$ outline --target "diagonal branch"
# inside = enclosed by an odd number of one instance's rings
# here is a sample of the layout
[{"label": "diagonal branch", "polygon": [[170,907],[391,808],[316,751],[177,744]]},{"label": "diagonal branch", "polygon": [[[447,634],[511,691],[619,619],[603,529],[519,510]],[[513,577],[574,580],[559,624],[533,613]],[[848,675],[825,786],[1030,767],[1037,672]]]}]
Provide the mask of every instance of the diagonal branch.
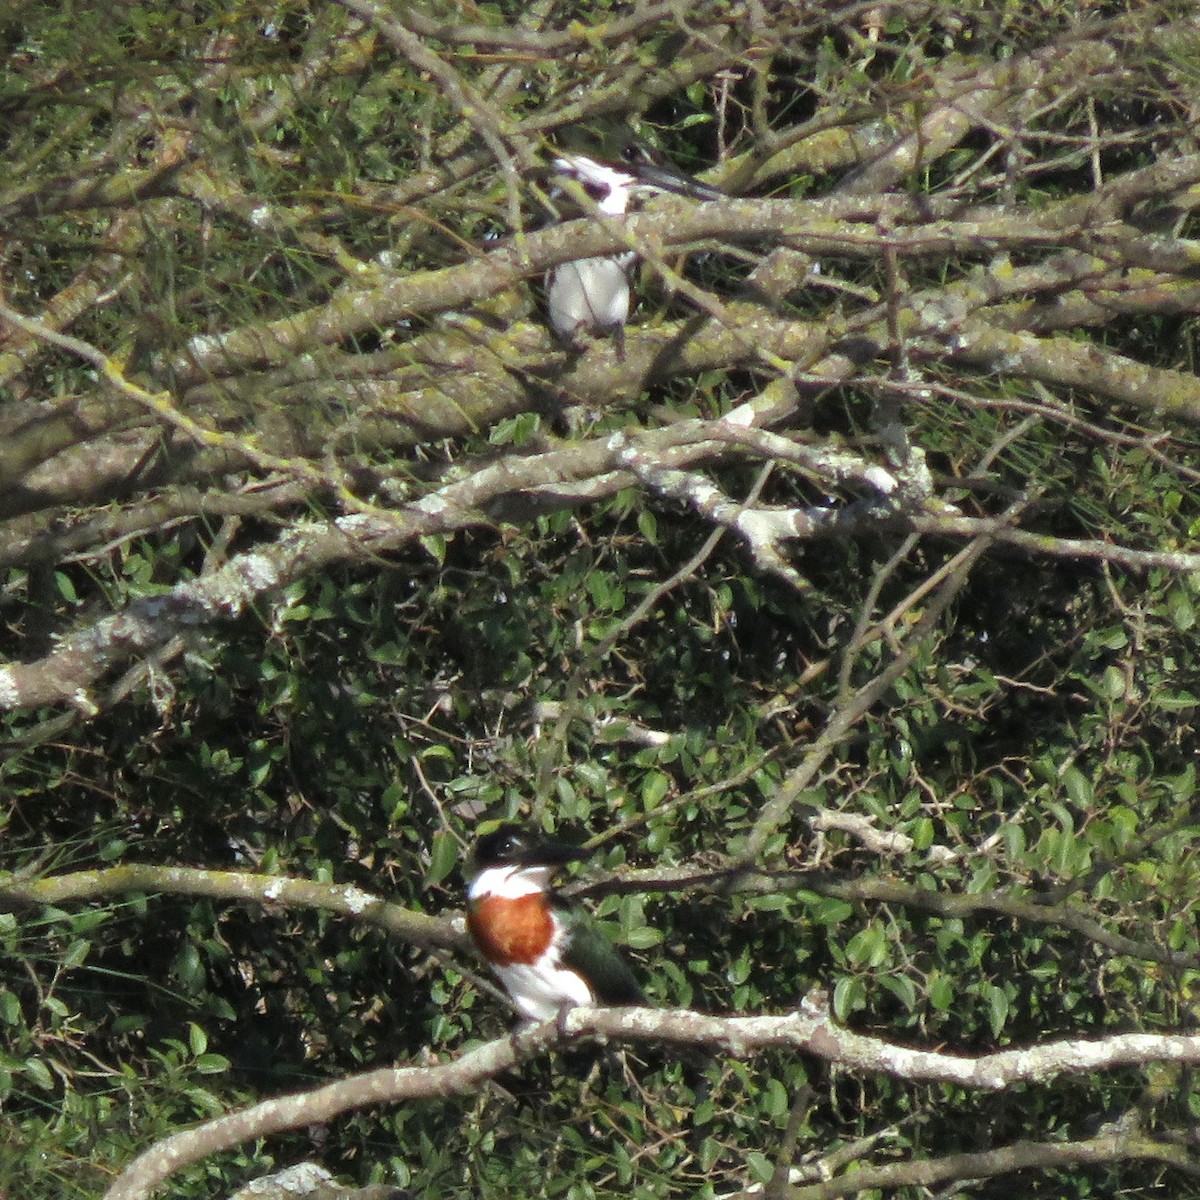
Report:
[{"label": "diagonal branch", "polygon": [[782,781],[775,794],[763,807],[751,831],[740,857],[746,863],[752,862],[761,855],[769,838],[788,818],[794,805],[827,758],[847,734],[915,660],[951,602],[965,585],[973,567],[991,542],[984,536],[974,541],[957,554],[949,565],[948,576],[906,639],[903,647],[888,666],[855,693],[840,704],[800,764]]},{"label": "diagonal branch", "polygon": [[1196,1168],[1185,1146],[1150,1135],[1139,1130],[1118,1128],[1086,1140],[1069,1142],[1021,1142],[978,1153],[967,1153],[926,1160],[918,1159],[864,1167],[830,1180],[790,1187],[784,1194],[790,1200],[836,1200],[840,1197],[905,1187],[927,1189],[944,1182],[986,1179],[1018,1171],[1059,1169],[1139,1159],[1164,1162],[1194,1173]]},{"label": "diagonal branch", "polygon": [[952,1083],[971,1090],[997,1091],[1020,1084],[1043,1083],[1065,1074],[1077,1074],[1156,1062],[1200,1064],[1200,1036],[1179,1034],[1121,1034],[1094,1040],[1064,1040],[1022,1050],[1007,1050],[971,1057],[904,1046],[852,1032],[834,1024],[827,1011],[824,996],[815,993],[794,1012],[780,1016],[716,1017],[688,1011],[639,1008],[569,1009],[560,1017],[468,1051],[454,1059],[427,1066],[388,1068],[352,1076],[311,1091],[268,1100],[173,1135],[151,1147],[130,1164],[107,1192],[104,1200],[143,1200],[177,1170],[241,1143],[302,1126],[327,1122],[342,1113],[374,1105],[471,1094],[486,1080],[525,1061],[579,1040],[703,1047],[743,1059],[772,1048],[799,1051],[852,1071],[884,1074],[912,1081]]}]

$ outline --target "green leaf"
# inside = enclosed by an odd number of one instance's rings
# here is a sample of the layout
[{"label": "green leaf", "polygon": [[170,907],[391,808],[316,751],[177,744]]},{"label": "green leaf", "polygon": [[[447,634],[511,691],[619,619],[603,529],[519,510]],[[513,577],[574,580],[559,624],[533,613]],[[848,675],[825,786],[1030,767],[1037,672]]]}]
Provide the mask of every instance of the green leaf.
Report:
[{"label": "green leaf", "polygon": [[180,950],[175,957],[174,966],[175,974],[182,986],[188,990],[198,990],[205,980],[199,952],[195,944],[189,941]]},{"label": "green leaf", "polygon": [[990,986],[987,988],[988,998],[989,1021],[993,1038],[998,1038],[1008,1019],[1010,1008],[1009,997],[1002,987]]},{"label": "green leaf", "polygon": [[948,1012],[954,1004],[955,992],[953,984],[949,977],[939,972],[932,975],[927,986],[927,993],[929,1001],[932,1007],[941,1012]]},{"label": "green leaf", "polygon": [[890,955],[890,948],[886,934],[882,926],[873,922],[852,936],[846,948],[846,955],[850,964],[857,967],[874,968],[878,967],[887,961]]},{"label": "green leaf", "polygon": [[206,1053],[198,1056],[194,1065],[197,1072],[203,1075],[212,1075],[223,1074],[229,1071],[232,1065],[229,1059],[220,1054],[212,1053]]},{"label": "green leaf", "polygon": [[774,1173],[774,1165],[771,1159],[765,1154],[759,1151],[750,1150],[746,1153],[744,1161],[751,1177],[755,1182],[764,1184],[770,1181]]},{"label": "green leaf", "polygon": [[877,980],[878,984],[893,995],[901,1004],[907,1012],[912,1012],[916,1009],[918,1000],[916,987],[912,980],[905,976],[881,975]]},{"label": "green leaf", "polygon": [[1127,681],[1125,671],[1115,666],[1111,665],[1105,669],[1101,679],[1101,691],[1110,700],[1119,700],[1123,698],[1127,689]]},{"label": "green leaf", "polygon": [[833,1000],[833,1011],[839,1021],[846,1021],[856,1012],[860,1011],[866,1007],[866,994],[864,982],[861,978],[853,976],[842,976],[835,986]]},{"label": "green leaf", "polygon": [[63,958],[63,967],[68,970],[76,968],[82,965],[86,959],[91,947],[90,943],[82,939],[77,939],[70,944]]},{"label": "green leaf", "polygon": [[54,1077],[43,1059],[39,1057],[32,1057],[25,1060],[23,1064],[23,1072],[35,1086],[45,1091],[52,1091],[55,1087]]},{"label": "green leaf", "polygon": [[54,577],[57,588],[62,598],[70,603],[78,603],[78,596],[74,586],[69,576],[63,572],[55,570]]},{"label": "green leaf", "polygon": [[644,809],[650,811],[657,807],[669,792],[671,784],[670,778],[662,772],[650,772],[643,779],[641,790],[641,798]]},{"label": "green leaf", "polygon": [[923,852],[933,845],[936,835],[936,831],[933,821],[927,817],[921,817],[912,823],[910,834],[913,840],[913,849],[917,852]]},{"label": "green leaf", "polygon": [[1090,810],[1094,802],[1094,793],[1089,780],[1076,766],[1070,765],[1063,773],[1062,782],[1069,798],[1079,809],[1086,811]]},{"label": "green leaf", "polygon": [[1193,628],[1196,623],[1196,612],[1190,596],[1183,588],[1177,588],[1172,590],[1168,600],[1168,611],[1171,619],[1177,629],[1184,632]]},{"label": "green leaf", "polygon": [[762,1109],[766,1115],[777,1121],[781,1121],[787,1117],[790,1107],[790,1103],[787,1091],[780,1080],[772,1078],[767,1081],[765,1089],[760,1093]]},{"label": "green leaf", "polygon": [[430,556],[438,567],[444,566],[448,544],[448,538],[441,534],[429,534],[418,537],[418,541],[421,546]]},{"label": "green leaf", "polygon": [[19,1000],[14,993],[8,990],[1,990],[0,995],[0,1023],[8,1025],[16,1025],[21,1020],[22,1012]]},{"label": "green leaf", "polygon": [[457,840],[450,832],[442,831],[434,835],[431,849],[430,864],[426,873],[426,882],[428,886],[435,886],[447,878],[459,863],[461,850]]},{"label": "green leaf", "polygon": [[200,1026],[193,1022],[189,1022],[188,1029],[188,1039],[191,1052],[193,1056],[198,1057],[206,1053],[208,1042],[207,1034]]},{"label": "green leaf", "polygon": [[840,924],[852,918],[854,910],[850,904],[839,899],[820,896],[802,889],[796,896],[802,899],[808,911],[809,919],[814,923],[829,926]]},{"label": "green leaf", "polygon": [[622,936],[622,941],[632,949],[643,950],[661,944],[663,940],[663,933],[658,927],[650,925],[642,925],[630,929]]},{"label": "green leaf", "polygon": [[658,529],[657,518],[651,510],[643,508],[637,515],[637,528],[645,540],[652,545],[657,543],[658,537]]}]

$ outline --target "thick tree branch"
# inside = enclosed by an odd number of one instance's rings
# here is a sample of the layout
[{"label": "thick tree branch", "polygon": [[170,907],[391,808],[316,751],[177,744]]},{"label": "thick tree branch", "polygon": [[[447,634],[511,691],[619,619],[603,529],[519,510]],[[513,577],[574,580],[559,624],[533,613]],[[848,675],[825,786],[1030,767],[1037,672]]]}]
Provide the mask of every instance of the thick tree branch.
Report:
[{"label": "thick tree branch", "polygon": [[[503,502],[520,496],[559,506],[591,501],[619,490],[635,477],[682,483],[688,476],[661,475],[736,446],[776,452],[833,484],[852,476],[874,488],[887,488],[892,477],[880,468],[857,464],[841,451],[831,455],[748,436],[745,431],[787,412],[796,399],[770,387],[715,422],[682,421],[661,429],[609,436],[532,455],[517,454],[502,458],[394,510],[354,502],[363,511],[329,522],[299,523],[273,543],[233,557],[219,569],[158,596],[137,600],[125,610],[66,636],[50,655],[36,662],[0,666],[0,709],[68,702],[89,717],[98,711],[89,689],[103,674],[189,629],[238,616],[255,601],[326,564],[364,559],[432,534],[447,534],[504,515]],[[1012,517],[980,522],[880,505],[874,500],[844,510],[751,512],[737,518],[758,540],[853,532],[900,523],[950,535],[977,537],[965,553],[977,554]],[[1190,570],[1194,556],[1111,549],[1028,536],[1011,538],[1030,550],[1084,558],[1106,558],[1134,565]],[[895,676],[888,671],[863,692],[853,712],[864,711]],[[806,759],[811,771],[840,735],[839,719]],[[949,595],[932,604],[918,629],[937,619]],[[757,826],[763,832],[782,816],[770,805]],[[902,654],[892,669],[899,673],[907,659]]]},{"label": "thick tree branch", "polygon": [[0,907],[19,905],[52,905],[101,899],[133,892],[199,896],[245,903],[313,909],[328,912],[373,926],[415,946],[462,950],[468,945],[464,935],[456,932],[449,921],[397,906],[355,887],[271,875],[144,864],[129,864],[27,880],[16,877],[0,878]]},{"label": "thick tree branch", "polygon": [[522,1034],[490,1042],[455,1059],[434,1066],[387,1068],[349,1077],[315,1090],[269,1100],[177,1133],[151,1147],[126,1168],[105,1194],[105,1200],[146,1200],[164,1180],[187,1165],[247,1141],[307,1125],[325,1123],[346,1112],[380,1104],[470,1094],[489,1078],[560,1042],[560,1036],[551,1022]]},{"label": "thick tree branch", "polygon": [[[615,253],[629,245],[668,247],[720,237],[738,243],[783,239],[816,255],[832,253],[875,258],[882,240],[876,224],[884,218],[891,232],[885,240],[911,254],[923,256],[970,255],[1007,248],[1027,250],[1039,244],[1056,247],[1069,240],[1086,249],[1100,227],[1112,219],[1104,197],[1067,200],[1032,217],[989,208],[972,209],[967,218],[947,208],[948,226],[937,223],[939,206],[891,196],[794,201],[734,199],[702,204],[667,201],[614,227],[591,220],[571,221],[529,235],[463,264],[382,280],[367,288],[348,288],[325,304],[271,322],[193,340],[185,353],[166,364],[167,371],[184,384],[224,377],[245,368],[278,365],[306,347],[333,342],[420,315],[459,308],[515,285],[522,279],[574,258]],[[1195,156],[1194,173],[1200,176],[1200,156]]]},{"label": "thick tree branch", "polygon": [[1019,1084],[1043,1083],[1065,1074],[1081,1074],[1155,1062],[1200,1063],[1200,1036],[1179,1034],[1123,1034],[1095,1040],[1064,1040],[1022,1050],[1004,1050],[973,1058],[903,1046],[852,1032],[833,1023],[819,994],[806,1001],[798,1011],[783,1016],[717,1017],[681,1010],[572,1008],[557,1022],[546,1022],[464,1053],[461,1057],[433,1065],[376,1070],[344,1079],[309,1092],[273,1099],[177,1133],[148,1149],[123,1172],[106,1194],[105,1200],[144,1200],[174,1171],[249,1140],[307,1125],[323,1123],[354,1109],[382,1104],[468,1094],[499,1073],[576,1040],[699,1047],[745,1059],[770,1048],[805,1052],[848,1071],[885,1074],[911,1081],[951,1083],[970,1090],[997,1091]]},{"label": "thick tree branch", "polygon": [[1166,1163],[1194,1173],[1198,1166],[1184,1145],[1132,1129],[1119,1129],[1082,1141],[1052,1142],[1019,1142],[989,1151],[959,1154],[925,1160],[909,1160],[859,1168],[833,1179],[817,1183],[792,1186],[783,1193],[790,1200],[832,1200],[869,1191],[909,1188],[927,1189],[946,1182],[983,1180],[1018,1171],[1060,1169],[1141,1159]]}]

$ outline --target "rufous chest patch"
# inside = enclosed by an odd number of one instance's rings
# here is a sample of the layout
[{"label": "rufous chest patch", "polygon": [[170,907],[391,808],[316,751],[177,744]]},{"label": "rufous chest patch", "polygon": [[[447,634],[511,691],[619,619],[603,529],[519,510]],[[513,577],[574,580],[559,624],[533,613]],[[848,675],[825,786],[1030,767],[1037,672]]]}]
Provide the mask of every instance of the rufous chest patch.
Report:
[{"label": "rufous chest patch", "polygon": [[538,960],[551,944],[555,930],[553,918],[541,893],[535,893],[514,898],[505,898],[484,895],[471,904],[468,916],[469,931],[482,954],[494,965],[505,966],[515,963],[529,964]]}]

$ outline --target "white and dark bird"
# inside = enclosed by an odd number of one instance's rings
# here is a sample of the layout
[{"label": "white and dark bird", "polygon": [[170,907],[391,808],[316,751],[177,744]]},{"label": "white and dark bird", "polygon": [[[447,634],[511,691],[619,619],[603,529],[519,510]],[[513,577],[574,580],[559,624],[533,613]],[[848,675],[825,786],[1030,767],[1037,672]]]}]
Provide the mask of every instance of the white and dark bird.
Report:
[{"label": "white and dark bird", "polygon": [[588,920],[586,914],[556,894],[550,879],[563,865],[590,857],[587,851],[507,823],[477,841],[474,854],[476,872],[468,888],[468,929],[477,947],[504,986],[521,1015],[528,1021],[546,1020],[573,1006],[645,1004],[645,999],[637,980],[612,944]]},{"label": "white and dark bird", "polygon": [[[638,256],[631,250],[619,254],[568,261],[549,271],[546,282],[548,324],[567,344],[577,344],[581,334],[621,335],[629,316],[631,304],[631,278]],[[636,201],[658,194],[672,193],[709,201],[724,197],[721,192],[661,162],[652,160],[640,147],[631,147],[622,163],[616,164],[577,154],[564,155],[553,160],[553,172],[563,178],[575,180],[596,205],[599,215],[617,217],[625,215]]]}]

